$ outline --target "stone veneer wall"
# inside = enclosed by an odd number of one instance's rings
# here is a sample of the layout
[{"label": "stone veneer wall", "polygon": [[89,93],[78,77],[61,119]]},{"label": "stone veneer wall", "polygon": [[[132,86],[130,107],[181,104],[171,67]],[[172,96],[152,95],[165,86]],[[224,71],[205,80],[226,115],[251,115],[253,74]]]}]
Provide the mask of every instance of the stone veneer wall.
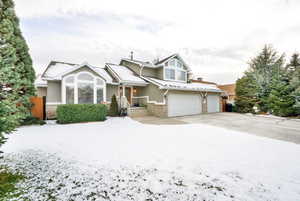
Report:
[{"label": "stone veneer wall", "polygon": [[55,119],[56,117],[56,113],[57,105],[46,105],[46,118],[49,119]]},{"label": "stone veneer wall", "polygon": [[168,116],[167,111],[167,105],[160,105],[152,103],[148,103],[147,105],[147,109],[149,113],[150,114],[151,114],[158,117],[166,117]]}]

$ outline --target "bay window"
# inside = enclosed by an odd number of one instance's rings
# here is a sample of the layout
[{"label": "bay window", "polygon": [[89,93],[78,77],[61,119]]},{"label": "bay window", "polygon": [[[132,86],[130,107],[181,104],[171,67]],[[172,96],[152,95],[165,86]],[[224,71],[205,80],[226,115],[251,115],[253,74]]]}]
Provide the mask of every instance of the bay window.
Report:
[{"label": "bay window", "polygon": [[93,75],[93,74],[85,72],[81,72],[79,73],[74,75],[70,75],[64,78],[62,83],[62,91],[63,103],[70,104],[94,104],[104,102],[106,98],[105,94],[106,90],[105,83],[101,78]]},{"label": "bay window", "polygon": [[182,62],[176,59],[173,59],[165,63],[164,70],[164,79],[167,80],[181,81],[185,82],[187,79],[187,74],[186,70],[185,70]]}]

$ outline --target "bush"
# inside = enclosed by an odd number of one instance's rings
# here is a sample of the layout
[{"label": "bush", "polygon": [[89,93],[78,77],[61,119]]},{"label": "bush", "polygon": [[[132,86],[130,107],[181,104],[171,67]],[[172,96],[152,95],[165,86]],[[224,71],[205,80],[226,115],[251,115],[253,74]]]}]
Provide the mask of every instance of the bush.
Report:
[{"label": "bush", "polygon": [[116,97],[114,94],[111,99],[111,101],[109,113],[110,116],[119,116],[119,111],[118,104],[116,98]]},{"label": "bush", "polygon": [[40,120],[39,118],[31,116],[26,117],[22,122],[21,125],[43,125],[47,123],[43,120]]},{"label": "bush", "polygon": [[98,121],[102,121],[106,120],[107,110],[107,109],[106,105],[102,104],[68,104],[64,105],[59,105],[57,108],[57,122],[62,124],[73,123],[81,122]]}]

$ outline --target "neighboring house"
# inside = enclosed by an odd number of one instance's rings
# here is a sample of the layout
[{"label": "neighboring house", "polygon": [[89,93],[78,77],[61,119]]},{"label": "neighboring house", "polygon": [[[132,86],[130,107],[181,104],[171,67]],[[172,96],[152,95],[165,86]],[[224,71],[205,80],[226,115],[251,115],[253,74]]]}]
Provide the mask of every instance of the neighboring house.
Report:
[{"label": "neighboring house", "polygon": [[225,85],[218,85],[218,89],[219,87],[223,92],[224,90],[224,93],[227,98],[227,103],[229,103],[233,104],[236,96],[235,91],[236,85],[234,84],[227,84]]},{"label": "neighboring house", "polygon": [[129,109],[137,107],[144,107],[150,114],[161,117],[167,117],[188,115],[192,115],[209,112],[219,112],[221,107],[220,100],[221,91],[215,84],[195,83],[190,83],[190,78],[192,74],[191,69],[177,53],[155,63],[141,61],[130,59],[122,59],[119,64],[106,63],[104,67],[98,67],[92,66],[87,63],[77,65],[63,62],[51,61],[47,68],[36,82],[39,96],[46,96],[46,110],[48,118],[55,117],[56,106],[60,104],[97,103],[110,103],[112,95],[115,94],[120,105]]}]

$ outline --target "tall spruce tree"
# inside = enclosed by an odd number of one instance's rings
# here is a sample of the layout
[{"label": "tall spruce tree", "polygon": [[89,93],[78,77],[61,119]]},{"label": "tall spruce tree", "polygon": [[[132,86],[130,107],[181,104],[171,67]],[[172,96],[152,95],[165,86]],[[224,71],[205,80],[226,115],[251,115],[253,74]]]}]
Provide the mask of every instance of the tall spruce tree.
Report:
[{"label": "tall spruce tree", "polygon": [[257,93],[256,95],[257,88],[256,84],[252,75],[253,74],[248,73],[244,73],[246,74],[241,78],[237,80],[236,85],[236,90],[235,107],[237,112],[244,113],[254,113],[254,109],[253,108],[257,102]]},{"label": "tall spruce tree", "polygon": [[260,110],[264,112],[268,112],[270,109],[268,105],[268,100],[272,87],[278,79],[279,78],[281,73],[282,73],[284,62],[284,54],[280,55],[274,50],[272,46],[268,45],[265,45],[265,46],[262,50],[257,57],[253,58],[249,63],[250,66],[249,73],[251,73],[254,79],[257,86],[257,99],[259,100],[258,105]]},{"label": "tall spruce tree", "polygon": [[35,94],[34,82],[35,78],[35,73],[32,64],[31,58],[28,52],[28,48],[19,27],[19,21],[14,10],[14,4],[12,0],[0,0],[0,146],[5,142],[4,133],[8,133],[15,129],[19,122],[29,114],[31,103],[30,105],[29,97]]},{"label": "tall spruce tree", "polygon": [[287,116],[294,115],[295,113],[295,107],[294,109],[295,101],[295,97],[293,96],[294,88],[290,85],[288,77],[283,73],[279,79],[275,81],[272,87],[268,100],[268,106],[273,114],[274,114],[278,116]]},{"label": "tall spruce tree", "polygon": [[294,53],[289,63],[286,68],[287,69],[287,73],[289,77],[289,82],[291,86],[292,88],[293,86],[293,92],[292,94],[295,100],[295,104],[293,105],[295,112],[296,115],[300,115],[300,57],[298,53]]}]

